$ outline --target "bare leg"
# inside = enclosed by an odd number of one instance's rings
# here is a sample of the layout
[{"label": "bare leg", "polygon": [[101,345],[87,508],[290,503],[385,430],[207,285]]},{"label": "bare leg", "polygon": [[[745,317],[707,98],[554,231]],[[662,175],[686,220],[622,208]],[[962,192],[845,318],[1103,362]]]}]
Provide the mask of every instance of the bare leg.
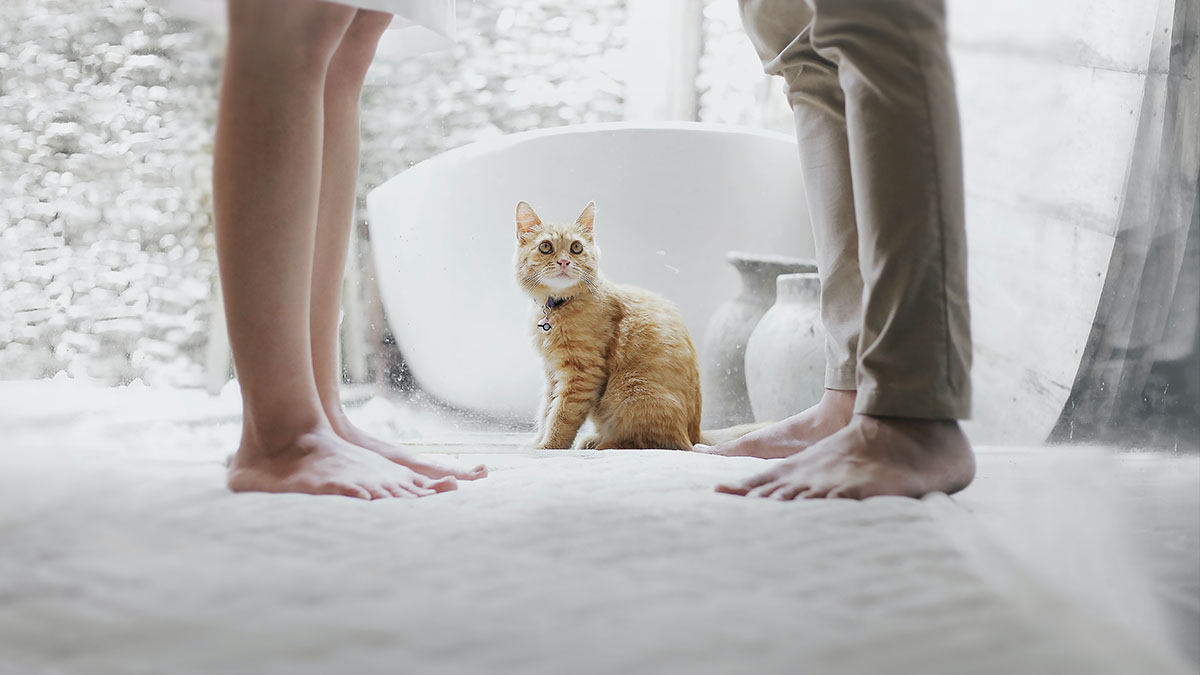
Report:
[{"label": "bare leg", "polygon": [[422,496],[455,487],[453,478],[438,483],[338,438],[323,413],[310,361],[309,301],[321,155],[323,91],[326,68],[356,10],[341,5],[293,0],[230,0],[229,7],[230,34],[219,108],[214,164],[214,198],[218,252],[230,338],[243,396],[243,428],[241,442],[229,469],[228,482],[234,491],[300,492],[369,498]]},{"label": "bare leg", "polygon": [[359,156],[359,104],[363,83],[380,38],[393,18],[389,13],[359,10],[349,25],[341,42],[330,61],[324,88],[324,137],[311,292],[312,366],[322,407],[337,436],[428,477],[439,478],[447,476],[469,480],[486,477],[486,467],[479,465],[470,469],[443,464],[409,452],[371,436],[354,426],[346,416],[340,398],[341,373],[338,364],[338,322],[343,276],[354,210]]},{"label": "bare leg", "polygon": [[804,411],[771,426],[751,433],[734,440],[714,446],[707,452],[728,456],[751,456],[765,458],[777,458],[788,457],[805,449],[845,427],[852,419],[856,392],[851,390],[826,389],[822,398],[817,404]]}]

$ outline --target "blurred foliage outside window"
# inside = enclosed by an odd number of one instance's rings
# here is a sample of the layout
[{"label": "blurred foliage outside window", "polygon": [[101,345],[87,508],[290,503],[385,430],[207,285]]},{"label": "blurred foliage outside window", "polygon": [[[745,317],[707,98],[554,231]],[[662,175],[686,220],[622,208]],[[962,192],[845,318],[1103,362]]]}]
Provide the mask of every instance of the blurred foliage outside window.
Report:
[{"label": "blurred foliage outside window", "polygon": [[[221,27],[189,21],[139,0],[15,0],[0,9],[0,218],[0,379],[41,378],[61,373],[118,385],[138,379],[153,385],[197,387],[202,380],[216,272],[211,203],[211,157],[223,39]],[[475,140],[538,128],[622,119],[624,83],[632,65],[624,57],[626,7],[624,1],[505,0],[459,3],[459,37],[453,51],[405,59],[389,58],[385,45],[372,68],[363,97],[360,207],[367,191],[419,161]],[[745,76],[758,64],[737,22],[736,5],[712,0],[705,7],[697,120],[732,123],[762,123],[763,79]],[[358,209],[358,232],[365,237],[365,209]],[[367,266],[367,247],[361,246],[355,264]]]}]

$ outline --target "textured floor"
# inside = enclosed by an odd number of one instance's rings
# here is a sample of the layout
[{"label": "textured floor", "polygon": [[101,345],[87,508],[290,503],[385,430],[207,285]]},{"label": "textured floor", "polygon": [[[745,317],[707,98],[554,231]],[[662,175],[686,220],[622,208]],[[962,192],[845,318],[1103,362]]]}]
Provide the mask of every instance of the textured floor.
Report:
[{"label": "textured floor", "polygon": [[[340,498],[230,494],[222,487],[223,459],[238,431],[234,423],[121,419],[109,410],[35,428],[3,418],[11,432],[0,455],[0,673],[38,674],[241,673],[743,673],[1159,673],[1192,672],[1175,616],[1162,597],[1179,598],[1186,617],[1191,569],[1200,557],[1193,518],[1177,514],[1200,489],[1200,462],[1192,456],[1141,458],[1135,481],[1173,495],[1171,504],[1141,505],[1107,454],[1074,450],[1051,457],[1026,451],[983,450],[978,483],[958,497],[790,503],[736,498],[710,492],[716,480],[757,470],[763,461],[657,451],[534,453],[515,445],[518,437],[423,428],[416,418],[407,430],[381,405],[368,405],[359,415],[425,441],[430,450],[468,454],[492,467],[492,476],[453,493],[420,500],[365,502]],[[1145,527],[1146,514],[1174,513],[1167,526]],[[1147,566],[1143,552],[1174,559]]]}]

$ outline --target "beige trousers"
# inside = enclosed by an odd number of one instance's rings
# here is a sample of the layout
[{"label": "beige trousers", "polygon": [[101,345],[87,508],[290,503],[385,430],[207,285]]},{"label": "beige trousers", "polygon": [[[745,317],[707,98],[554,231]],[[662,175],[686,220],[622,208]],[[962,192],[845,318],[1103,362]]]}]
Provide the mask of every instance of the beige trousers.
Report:
[{"label": "beige trousers", "polygon": [[822,315],[827,334],[826,388],[857,391],[856,413],[931,419],[969,418],[971,403],[970,371],[971,357],[960,137],[952,74],[947,53],[942,0],[739,0],[743,23],[769,75],[782,75],[794,115],[822,285]]}]

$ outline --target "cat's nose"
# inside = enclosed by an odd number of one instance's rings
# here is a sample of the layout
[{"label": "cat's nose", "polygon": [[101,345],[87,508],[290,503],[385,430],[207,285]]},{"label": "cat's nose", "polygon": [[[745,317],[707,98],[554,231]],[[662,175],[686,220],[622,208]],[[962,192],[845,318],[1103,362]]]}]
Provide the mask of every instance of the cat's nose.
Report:
[{"label": "cat's nose", "polygon": [[561,259],[557,261],[559,266],[563,269],[565,270],[571,264],[569,260],[563,259]]}]

